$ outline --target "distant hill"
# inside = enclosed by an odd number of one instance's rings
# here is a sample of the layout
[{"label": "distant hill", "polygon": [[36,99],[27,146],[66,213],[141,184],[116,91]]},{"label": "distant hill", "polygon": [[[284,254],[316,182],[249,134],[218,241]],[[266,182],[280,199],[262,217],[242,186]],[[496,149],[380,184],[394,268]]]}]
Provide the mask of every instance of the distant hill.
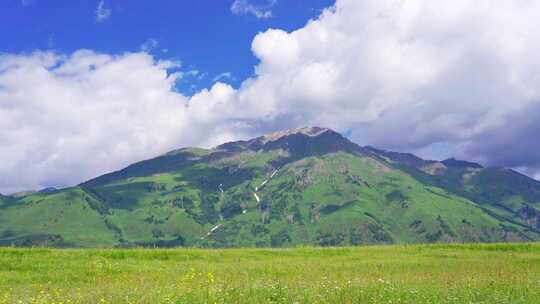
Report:
[{"label": "distant hill", "polygon": [[485,167],[478,164],[454,159],[442,161],[424,160],[412,154],[385,151],[371,147],[361,147],[329,129],[312,127],[286,130],[243,141],[226,143],[211,149],[185,148],[133,164],[124,169],[101,176],[71,188],[48,190],[15,197],[0,196],[0,245],[30,246],[41,245],[64,247],[198,246],[211,247],[256,246],[292,246],[304,244],[326,246],[390,243],[535,241],[540,239],[540,182],[509,169]]}]

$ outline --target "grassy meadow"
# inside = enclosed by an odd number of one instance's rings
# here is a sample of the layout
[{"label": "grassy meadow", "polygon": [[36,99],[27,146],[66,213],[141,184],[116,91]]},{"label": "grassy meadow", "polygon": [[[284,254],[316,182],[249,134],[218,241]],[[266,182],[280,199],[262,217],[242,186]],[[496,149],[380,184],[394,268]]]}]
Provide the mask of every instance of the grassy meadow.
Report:
[{"label": "grassy meadow", "polygon": [[0,249],[0,303],[394,303],[540,303],[540,244],[466,244],[462,245],[407,245],[331,248],[253,249],[59,249],[34,248],[30,249],[6,248]]}]

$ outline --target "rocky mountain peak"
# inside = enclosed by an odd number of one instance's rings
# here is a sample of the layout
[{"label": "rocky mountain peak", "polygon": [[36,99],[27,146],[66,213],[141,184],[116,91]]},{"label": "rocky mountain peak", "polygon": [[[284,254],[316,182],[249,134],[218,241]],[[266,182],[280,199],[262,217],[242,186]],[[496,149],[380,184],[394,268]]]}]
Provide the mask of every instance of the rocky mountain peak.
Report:
[{"label": "rocky mountain peak", "polygon": [[444,160],[440,163],[442,163],[448,167],[465,168],[470,168],[479,169],[483,168],[483,166],[477,163],[470,162],[456,159],[454,158],[451,158]]},{"label": "rocky mountain peak", "polygon": [[297,128],[282,130],[264,135],[261,139],[263,143],[267,143],[267,142],[279,140],[281,138],[297,134],[308,135],[306,136],[315,137],[329,131],[331,132],[335,132],[327,128],[315,127],[300,127],[302,128]]},{"label": "rocky mountain peak", "polygon": [[224,150],[230,152],[237,152],[247,149],[255,151],[262,150],[282,149],[291,151],[306,150],[312,151],[313,149],[320,150],[326,150],[330,149],[335,151],[341,148],[352,144],[339,133],[328,128],[316,127],[302,127],[300,128],[287,129],[274,132],[252,139],[226,143],[216,147],[217,150]]},{"label": "rocky mountain peak", "polygon": [[289,129],[268,134],[254,139],[250,149],[267,151],[274,150],[286,150],[290,154],[291,158],[298,158],[319,155],[341,151],[346,151],[350,152],[357,151],[361,151],[360,147],[350,141],[339,133],[327,128],[315,127],[305,127],[303,128]]}]

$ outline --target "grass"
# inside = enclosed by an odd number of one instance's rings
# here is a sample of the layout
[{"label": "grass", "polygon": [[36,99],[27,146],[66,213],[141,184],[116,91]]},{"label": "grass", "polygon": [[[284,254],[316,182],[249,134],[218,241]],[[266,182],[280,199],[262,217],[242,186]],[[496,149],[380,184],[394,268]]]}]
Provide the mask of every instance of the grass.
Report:
[{"label": "grass", "polygon": [[226,249],[222,250],[188,249],[48,249],[42,248],[24,249],[8,248],[0,249],[0,303],[394,303],[540,303],[540,244],[465,244],[461,245],[425,245],[328,248],[262,249]]}]

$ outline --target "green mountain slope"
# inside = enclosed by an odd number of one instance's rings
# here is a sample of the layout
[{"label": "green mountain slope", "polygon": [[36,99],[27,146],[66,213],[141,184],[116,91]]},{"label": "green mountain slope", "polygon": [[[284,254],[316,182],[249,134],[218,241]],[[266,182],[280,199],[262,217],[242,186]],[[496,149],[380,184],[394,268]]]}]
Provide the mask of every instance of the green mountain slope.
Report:
[{"label": "green mountain slope", "polygon": [[439,162],[422,160],[410,154],[393,153],[356,145],[335,132],[320,128],[304,128],[278,132],[254,139],[224,144],[212,149],[185,148],[134,164],[122,170],[101,176],[73,188],[47,191],[16,198],[0,198],[0,245],[32,246],[39,245],[83,247],[109,246],[201,246],[218,247],[241,246],[291,246],[303,244],[330,246],[382,243],[532,241],[540,239],[540,183],[513,171],[499,168],[484,168],[476,164],[453,160]]},{"label": "green mountain slope", "polygon": [[368,148],[373,152],[381,156],[395,167],[401,169],[425,184],[439,187],[457,195],[464,197],[480,205],[487,212],[497,217],[502,217],[507,220],[531,227],[536,230],[540,230],[540,182],[510,169],[495,167],[485,168],[478,164],[450,159],[440,162],[422,160],[410,154],[383,151],[372,148]]}]

